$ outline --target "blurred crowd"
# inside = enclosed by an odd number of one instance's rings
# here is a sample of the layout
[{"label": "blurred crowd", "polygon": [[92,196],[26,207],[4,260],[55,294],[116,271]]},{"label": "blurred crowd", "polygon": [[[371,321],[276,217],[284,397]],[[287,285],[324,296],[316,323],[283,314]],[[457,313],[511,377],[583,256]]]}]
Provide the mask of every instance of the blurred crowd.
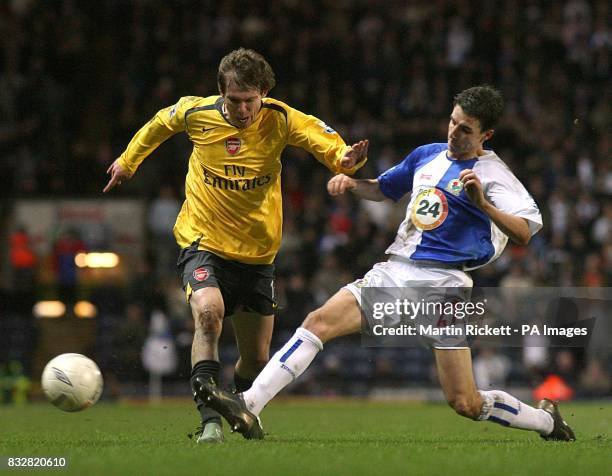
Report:
[{"label": "blurred crowd", "polygon": [[[105,172],[138,128],[158,110],[186,95],[216,95],[216,69],[221,56],[242,45],[264,54],[276,72],[278,84],[269,95],[320,118],[340,132],[348,143],[365,137],[371,140],[370,161],[358,176],[373,177],[393,165],[419,144],[445,141],[453,95],[470,86],[489,82],[501,90],[506,100],[505,116],[490,144],[527,187],[542,210],[545,226],[526,248],[511,246],[495,264],[473,273],[476,286],[610,286],[612,282],[612,163],[610,155],[612,120],[610,3],[604,0],[523,1],[414,0],[222,1],[103,0],[99,2],[13,0],[0,3],[0,192],[5,197],[98,197],[105,182]],[[297,326],[310,309],[320,304],[344,284],[359,277],[384,256],[405,210],[402,204],[359,202],[350,196],[331,199],[324,190],[330,173],[305,152],[290,148],[283,154],[284,238],[277,262],[280,334]],[[180,204],[190,145],[184,136],[167,141],[140,169],[135,180],[117,190],[116,195],[149,199],[148,266],[157,278],[158,301],[173,322],[183,322],[174,332],[189,344],[190,318],[173,287],[159,285],[173,279],[176,251],[170,231]],[[126,300],[130,324],[140,321],[146,334],[147,304]]]}]

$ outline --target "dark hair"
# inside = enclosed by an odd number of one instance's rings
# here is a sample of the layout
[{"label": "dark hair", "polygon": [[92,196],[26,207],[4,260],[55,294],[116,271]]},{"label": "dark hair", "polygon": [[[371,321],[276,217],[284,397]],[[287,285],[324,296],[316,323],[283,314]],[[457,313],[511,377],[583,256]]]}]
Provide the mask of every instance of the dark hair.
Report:
[{"label": "dark hair", "polygon": [[250,49],[241,48],[231,52],[222,59],[219,65],[217,80],[220,92],[224,95],[230,81],[235,83],[241,90],[256,89],[261,92],[270,90],[275,86],[276,82],[274,73],[271,67],[262,55]]},{"label": "dark hair", "polygon": [[497,124],[502,114],[504,103],[501,93],[494,88],[488,85],[482,85],[480,86],[472,87],[461,92],[455,96],[453,106],[459,105],[463,109],[464,113],[479,120],[482,132],[494,128]]}]

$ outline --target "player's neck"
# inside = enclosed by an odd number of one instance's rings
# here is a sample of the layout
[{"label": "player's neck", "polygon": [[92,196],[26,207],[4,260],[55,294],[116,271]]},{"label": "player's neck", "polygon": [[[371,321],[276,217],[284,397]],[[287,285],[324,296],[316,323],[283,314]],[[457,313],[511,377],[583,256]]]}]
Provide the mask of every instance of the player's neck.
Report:
[{"label": "player's neck", "polygon": [[486,155],[487,153],[482,146],[477,149],[467,153],[458,155],[449,153],[448,157],[457,161],[470,160]]}]

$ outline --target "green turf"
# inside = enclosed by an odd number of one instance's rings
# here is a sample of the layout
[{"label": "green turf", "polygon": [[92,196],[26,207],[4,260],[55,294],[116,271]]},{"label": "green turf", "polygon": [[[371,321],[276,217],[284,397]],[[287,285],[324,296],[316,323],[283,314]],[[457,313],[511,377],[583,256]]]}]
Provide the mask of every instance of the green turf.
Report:
[{"label": "green turf", "polygon": [[[406,474],[467,475],[549,475],[612,474],[612,402],[562,405],[564,416],[574,427],[579,441],[572,443],[544,442],[534,433],[508,429],[489,423],[475,423],[457,416],[444,405],[402,403],[371,403],[364,401],[275,401],[263,413],[264,426],[269,433],[265,441],[244,441],[240,435],[228,435],[224,445],[207,446],[197,445],[185,436],[197,423],[196,412],[189,403],[170,403],[154,406],[143,404],[99,404],[83,413],[67,414],[43,403],[21,407],[0,407],[0,456],[68,456],[69,468],[52,473],[87,475],[155,475],[159,474],[204,476],[222,474],[254,476],[289,475],[402,475]],[[16,475],[29,472],[13,470]]]}]

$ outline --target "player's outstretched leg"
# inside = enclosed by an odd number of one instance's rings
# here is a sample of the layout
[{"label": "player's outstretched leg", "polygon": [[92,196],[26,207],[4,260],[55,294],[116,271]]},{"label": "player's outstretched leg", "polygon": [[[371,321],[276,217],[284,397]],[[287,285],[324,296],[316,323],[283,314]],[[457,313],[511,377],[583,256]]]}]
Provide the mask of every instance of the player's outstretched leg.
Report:
[{"label": "player's outstretched leg", "polygon": [[543,399],[537,403],[537,408],[547,412],[553,417],[554,425],[552,432],[547,435],[541,435],[542,438],[546,440],[569,441],[574,441],[576,440],[574,432],[564,420],[561,415],[558,408],[558,403],[549,399]]},{"label": "player's outstretched leg", "polygon": [[320,308],[310,313],[305,320],[302,327],[298,328],[294,334],[280,350],[276,352],[254,381],[252,387],[246,391],[242,395],[249,411],[258,416],[263,409],[279,392],[305,372],[317,355],[323,348],[323,344],[336,337],[357,332],[361,326],[361,313],[356,298],[348,289],[341,289]]},{"label": "player's outstretched leg", "polygon": [[233,430],[239,432],[247,439],[264,439],[264,433],[259,418],[248,410],[241,394],[235,394],[224,391],[218,388],[213,379],[205,380],[197,376],[194,385],[194,389],[200,399],[223,416],[228,422]]},{"label": "player's outstretched leg", "polygon": [[460,415],[479,421],[488,421],[513,428],[536,431],[545,439],[571,441],[575,439],[574,434],[561,417],[553,401],[543,401],[537,409],[521,401],[506,392],[499,390],[477,391],[474,381],[471,363],[471,355],[468,348],[462,349],[435,349],[436,362],[440,382],[445,396],[450,405]]}]

